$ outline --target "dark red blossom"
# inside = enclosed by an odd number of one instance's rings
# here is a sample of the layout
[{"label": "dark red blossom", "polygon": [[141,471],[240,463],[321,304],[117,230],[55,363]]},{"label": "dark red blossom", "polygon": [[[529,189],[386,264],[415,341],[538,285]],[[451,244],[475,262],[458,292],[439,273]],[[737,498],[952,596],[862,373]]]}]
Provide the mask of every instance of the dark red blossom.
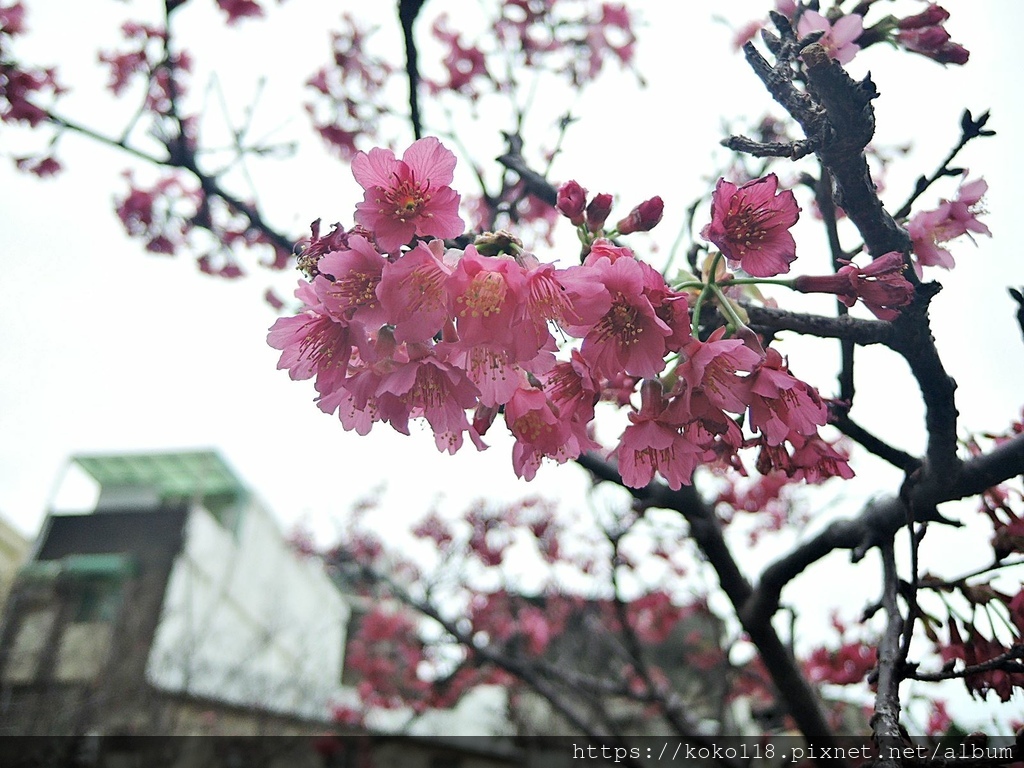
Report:
[{"label": "dark red blossom", "polygon": [[962,45],[952,42],[949,34],[942,25],[949,17],[948,11],[933,3],[920,13],[898,20],[897,27],[896,42],[908,50],[924,55],[940,63],[963,65],[969,60],[969,53]]},{"label": "dark red blossom", "polygon": [[847,261],[834,275],[820,276],[799,276],[793,280],[793,288],[799,292],[836,294],[846,306],[851,306],[860,299],[870,311],[881,320],[893,321],[899,314],[899,308],[907,306],[914,300],[914,287],[903,275],[906,265],[903,254],[894,250],[875,259],[863,269]]}]

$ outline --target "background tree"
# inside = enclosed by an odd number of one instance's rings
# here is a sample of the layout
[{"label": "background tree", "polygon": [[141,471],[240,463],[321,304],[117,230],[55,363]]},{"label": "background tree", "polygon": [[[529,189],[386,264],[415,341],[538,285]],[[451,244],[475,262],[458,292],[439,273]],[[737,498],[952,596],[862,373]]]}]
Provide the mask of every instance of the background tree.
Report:
[{"label": "background tree", "polygon": [[[978,217],[982,183],[967,177],[938,207],[914,206],[933,184],[960,174],[954,156],[972,139],[987,134],[987,117],[964,113],[960,141],[891,216],[882,206],[866,159],[874,129],[872,82],[851,80],[837,64],[884,39],[905,50],[956,65],[966,61],[966,51],[948,40],[943,13],[930,6],[919,14],[886,17],[887,5],[869,2],[834,13],[830,21],[812,9],[784,8],[770,27],[761,51],[744,51],[758,77],[799,128],[790,130],[774,121],[762,122],[753,140],[735,135],[729,145],[757,160],[736,162],[726,177],[739,183],[751,178],[756,186],[718,185],[710,212],[701,200],[691,210],[689,278],[668,272],[673,290],[691,293],[691,312],[678,318],[679,299],[647,298],[654,323],[693,334],[660,351],[692,358],[688,343],[711,349],[722,329],[747,344],[727,343],[732,359],[721,373],[748,390],[754,379],[787,377],[781,356],[776,361],[762,346],[782,331],[839,340],[843,352],[830,421],[866,451],[895,466],[906,477],[856,515],[807,538],[759,573],[744,574],[722,529],[729,507],[772,509],[781,526],[789,510],[785,503],[769,506],[787,480],[849,475],[842,450],[811,437],[824,424],[822,404],[803,383],[788,383],[783,389],[806,394],[791,411],[813,410],[797,437],[772,438],[769,412],[794,428],[775,404],[786,398],[762,393],[765,401],[712,402],[715,418],[700,422],[708,436],[690,460],[704,464],[712,452],[734,464],[739,442],[759,440],[763,479],[752,493],[728,478],[690,485],[690,471],[668,461],[623,463],[630,451],[620,447],[617,466],[595,452],[574,458],[599,480],[629,487],[635,511],[604,528],[612,558],[599,610],[618,611],[625,665],[638,677],[640,695],[681,734],[694,738],[700,729],[673,720],[679,705],[637,648],[648,640],[631,625],[629,606],[646,595],[672,615],[683,601],[659,583],[646,591],[621,591],[618,546],[651,509],[671,509],[714,572],[747,641],[760,653],[764,685],[814,744],[831,743],[831,725],[801,668],[773,623],[782,588],[832,550],[851,550],[858,561],[878,551],[882,596],[861,597],[881,618],[877,644],[873,733],[882,746],[901,743],[899,681],[961,676],[971,689],[1008,697],[1020,674],[1019,588],[981,587],[989,573],[1017,561],[1017,494],[991,488],[1021,473],[1022,446],[1017,425],[1007,435],[966,439],[960,456],[954,386],[931,339],[927,310],[937,285],[898,269],[904,258],[913,266],[950,266],[945,243],[950,237],[985,231]],[[370,131],[389,124],[385,104],[403,75],[415,94],[418,79],[436,89],[437,102],[459,93],[474,104],[484,97],[481,89],[512,96],[501,171],[475,167],[481,194],[468,230],[520,227],[537,237],[553,219],[552,203],[578,226],[585,246],[596,247],[605,200],[564,185],[561,199],[550,182],[550,161],[571,121],[566,115],[548,151],[530,152],[524,125],[537,103],[523,93],[516,66],[566,76],[574,88],[598,74],[605,56],[632,61],[632,27],[624,8],[575,4],[563,8],[507,2],[497,28],[503,44],[490,52],[513,52],[505,69],[439,22],[433,32],[447,51],[447,81],[415,76],[409,55],[402,66],[365,54],[366,32],[353,21],[336,38],[334,63],[313,77],[310,109],[317,131],[358,168]],[[243,273],[241,246],[252,246],[263,254],[264,264],[281,269],[289,263],[296,234],[285,235],[267,223],[266,213],[250,196],[231,190],[243,162],[280,151],[280,146],[251,140],[245,124],[231,128],[225,160],[213,162],[202,117],[184,106],[190,60],[171,31],[189,3],[166,5],[164,21],[125,28],[132,50],[103,54],[111,68],[111,88],[124,94],[131,77],[140,78],[143,106],[115,134],[101,133],[58,112],[59,80],[52,72],[19,63],[7,49],[23,29],[20,5],[3,8],[6,120],[56,132],[50,137],[78,133],[166,169],[152,183],[130,183],[117,205],[128,233],[143,239],[149,251],[195,253],[201,269],[227,278]],[[777,224],[780,246],[759,263],[746,258],[746,241],[729,215],[745,210],[755,216],[769,186],[778,213],[792,218],[789,191],[776,195],[777,177],[766,175],[770,158],[808,158],[797,173],[776,164],[777,172],[811,195],[800,200],[806,212],[813,204],[824,223],[835,275],[797,278],[794,288],[835,294],[841,299],[838,318],[767,306],[752,294],[726,296],[741,284],[716,270],[722,260],[701,264],[712,243],[752,278],[774,278],[794,256],[784,234],[792,222]],[[852,418],[858,346],[880,344],[904,358],[919,387],[928,432],[920,457]],[[950,522],[936,510],[939,503],[984,493],[984,508],[993,522],[995,556],[961,578],[930,578],[922,567],[925,529]],[[382,580],[429,615],[468,651],[464,659],[526,679],[555,706],[565,697],[543,688],[551,682],[508,660],[517,657],[507,644],[480,645],[507,630],[510,616],[532,633],[537,604],[501,608],[506,629],[468,633],[445,618],[443,608],[401,588],[366,561],[374,581]],[[650,379],[663,370],[650,361],[618,360],[632,376],[591,390],[597,396],[636,389],[633,426],[656,424],[683,436],[696,421],[663,418],[662,396],[675,397],[670,380],[638,397],[641,376]],[[298,260],[313,275],[321,255],[365,247],[353,245],[342,228],[314,230]],[[819,679],[860,680],[857,665],[876,665],[865,644],[855,641],[838,657],[853,660]],[[961,662],[942,669],[910,650],[915,627]],[[395,252],[411,236],[364,224],[378,248]],[[17,158],[21,168],[46,176],[57,168],[51,151]],[[653,207],[620,221],[622,236],[657,223]],[[221,4],[231,24],[259,14],[258,3]],[[563,712],[577,728],[616,739],[607,725]],[[409,6],[399,16],[413,41],[425,20]],[[846,306],[860,298],[877,320],[846,315]],[[709,393],[711,381],[694,371],[687,382],[693,392]],[[594,323],[561,322],[567,333]],[[397,116],[395,132],[420,108]],[[456,232],[416,231],[456,239]],[[536,454],[516,468],[526,475]],[[910,552],[897,570],[897,533],[900,553]],[[859,269],[844,263],[859,254]]]}]

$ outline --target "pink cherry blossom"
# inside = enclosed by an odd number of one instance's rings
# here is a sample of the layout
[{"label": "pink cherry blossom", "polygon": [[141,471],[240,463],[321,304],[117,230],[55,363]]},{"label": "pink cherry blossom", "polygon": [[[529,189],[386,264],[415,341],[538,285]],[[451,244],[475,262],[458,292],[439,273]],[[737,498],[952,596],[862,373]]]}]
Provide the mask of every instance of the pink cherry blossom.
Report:
[{"label": "pink cherry blossom", "polygon": [[933,3],[922,12],[899,20],[896,42],[908,50],[928,57],[943,64],[949,63],[963,65],[969,60],[969,53],[962,45],[952,42],[949,33],[942,25],[949,17],[948,11]]},{"label": "pink cherry blossom", "polygon": [[719,328],[704,342],[694,338],[683,348],[683,360],[676,369],[677,376],[693,390],[701,390],[711,403],[719,408],[732,413],[743,413],[750,401],[750,382],[748,378],[737,375],[738,371],[749,372],[760,362],[761,357],[737,338],[723,339],[725,328]]},{"label": "pink cherry blossom", "polygon": [[479,392],[463,372],[439,359],[425,348],[420,348],[416,357],[382,378],[376,393],[378,398],[385,394],[393,395],[387,410],[380,405],[382,414],[398,431],[407,433],[406,423],[410,417],[424,416],[434,432],[439,449],[454,453],[461,447],[463,433],[470,428],[465,411],[476,403]]},{"label": "pink cherry blossom", "polygon": [[[647,293],[647,275],[639,262],[632,258],[618,258],[613,262],[606,257],[593,258],[593,252],[584,265],[567,269],[563,281],[572,296],[582,297],[574,305],[581,318],[581,323],[567,323],[566,328],[571,334],[584,338],[580,353],[596,373],[610,377],[620,372],[642,377],[656,375],[664,368],[665,340],[673,331],[658,317]],[[593,293],[594,285],[601,290]]]},{"label": "pink cherry blossom", "polygon": [[400,342],[425,342],[437,335],[448,315],[446,284],[452,269],[443,262],[443,245],[436,240],[428,244],[421,243],[395,261],[385,264],[377,291],[388,320],[394,327],[395,338]]},{"label": "pink cherry blossom", "polygon": [[456,320],[460,338],[466,344],[489,343],[512,345],[516,341],[517,331],[513,322],[517,316],[520,303],[524,300],[525,270],[512,259],[482,256],[474,246],[468,246],[449,279],[449,312]]},{"label": "pink cherry blossom", "polygon": [[[513,447],[513,467],[517,475],[531,481],[544,457],[551,457],[561,464],[580,455],[581,447],[571,433],[569,423],[561,418],[544,391],[528,385],[519,387],[505,406],[505,421],[517,441]],[[589,449],[594,445],[590,443],[584,448]]]},{"label": "pink cherry blossom", "polygon": [[769,348],[763,361],[750,376],[750,425],[762,433],[769,445],[779,445],[792,432],[806,436],[816,434],[817,428],[827,423],[827,411],[818,393],[814,388],[790,374],[781,356],[776,350]]},{"label": "pink cherry blossom", "polygon": [[520,385],[522,370],[515,362],[507,349],[499,345],[465,345],[458,342],[443,342],[437,345],[437,354],[443,359],[464,371],[468,377],[479,390],[479,401],[483,406],[495,407],[506,404]]},{"label": "pink cherry blossom", "polygon": [[844,65],[853,59],[860,48],[855,42],[863,33],[863,17],[856,14],[845,15],[832,22],[816,11],[805,10],[798,21],[797,30],[800,37],[804,37],[815,31],[825,31],[824,35],[819,41],[831,58]]},{"label": "pink cherry blossom", "polygon": [[279,318],[269,330],[267,341],[270,346],[282,351],[277,369],[287,369],[292,380],[315,378],[316,389],[321,393],[330,391],[340,385],[346,375],[353,344],[349,328],[333,319],[319,300],[310,284],[301,280],[295,294],[304,303],[304,311],[297,316]]},{"label": "pink cherry blossom", "polygon": [[330,314],[343,323],[357,322],[370,331],[375,331],[388,320],[376,293],[386,261],[363,236],[349,237],[347,248],[324,255],[317,263],[318,274],[313,283],[316,293]]},{"label": "pink cherry blossom", "polygon": [[574,226],[580,226],[584,221],[584,215],[587,191],[573,179],[561,185],[558,190],[556,207],[561,214],[570,220]]},{"label": "pink cherry blossom", "polygon": [[980,203],[988,187],[987,182],[980,178],[970,182],[962,183],[953,201],[943,200],[937,209],[916,213],[907,223],[907,230],[913,242],[913,266],[920,277],[923,266],[939,266],[949,270],[956,264],[949,251],[942,246],[947,242],[968,233],[991,235],[989,228],[977,218],[985,212]]},{"label": "pink cherry blossom", "polygon": [[645,487],[659,472],[673,490],[679,490],[682,485],[691,485],[693,471],[703,456],[703,450],[688,439],[682,428],[688,417],[680,400],[665,399],[660,381],[648,379],[641,388],[641,409],[628,414],[631,424],[623,431],[617,451],[619,471],[625,485],[634,488]]},{"label": "pink cherry blossom", "polygon": [[636,232],[648,231],[654,228],[662,219],[664,207],[663,201],[658,195],[641,203],[631,210],[627,217],[619,221],[616,227],[620,234],[624,235]]},{"label": "pink cherry blossom", "polygon": [[798,220],[800,209],[792,192],[788,190],[778,193],[778,178],[774,173],[765,177],[748,182],[739,187],[723,178],[718,181],[712,199],[712,221],[701,232],[701,236],[717,245],[733,267],[739,266],[754,277],[768,277],[788,272],[790,263],[796,258],[795,241],[789,230]]},{"label": "pink cherry blossom", "polygon": [[587,206],[585,211],[587,228],[592,232],[599,232],[603,227],[612,207],[613,198],[610,194],[602,193],[598,193],[590,202]]},{"label": "pink cherry blossom", "polygon": [[464,232],[464,223],[458,214],[460,196],[450,187],[456,162],[455,156],[434,137],[427,137],[414,142],[399,161],[391,150],[374,147],[369,154],[359,153],[352,159],[352,170],[356,180],[365,190],[364,201],[357,206],[355,220],[373,233],[381,250],[395,252],[415,236],[445,238],[453,237]]},{"label": "pink cherry blossom", "polygon": [[791,469],[790,476],[797,480],[802,480],[809,484],[817,484],[832,477],[840,477],[848,480],[854,476],[854,472],[848,463],[848,455],[833,444],[828,442],[816,434],[803,437],[791,434],[788,439],[795,447],[791,459]]}]

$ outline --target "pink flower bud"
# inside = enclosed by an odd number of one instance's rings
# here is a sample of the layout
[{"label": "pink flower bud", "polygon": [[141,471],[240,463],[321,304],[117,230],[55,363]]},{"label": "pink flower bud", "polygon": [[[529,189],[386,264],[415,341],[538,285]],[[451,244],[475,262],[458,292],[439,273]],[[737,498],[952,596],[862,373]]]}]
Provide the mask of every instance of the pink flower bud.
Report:
[{"label": "pink flower bud", "polygon": [[570,180],[562,185],[558,190],[556,207],[561,214],[567,218],[577,227],[584,223],[584,210],[586,203],[586,190],[574,180]]},{"label": "pink flower bud", "polygon": [[660,222],[663,214],[663,202],[660,197],[656,196],[645,201],[634,208],[629,215],[618,223],[617,228],[620,234],[627,234],[640,231],[649,231]]},{"label": "pink flower bud", "polygon": [[589,231],[596,232],[602,228],[610,212],[613,200],[611,195],[602,193],[595,196],[586,208],[586,221]]},{"label": "pink flower bud", "polygon": [[932,26],[899,33],[897,40],[910,50],[928,55],[937,50],[950,40],[950,35],[944,28]]},{"label": "pink flower bud", "polygon": [[899,29],[906,30],[938,25],[945,21],[949,18],[949,12],[935,4],[930,4],[926,10],[920,13],[899,20],[897,25]]}]

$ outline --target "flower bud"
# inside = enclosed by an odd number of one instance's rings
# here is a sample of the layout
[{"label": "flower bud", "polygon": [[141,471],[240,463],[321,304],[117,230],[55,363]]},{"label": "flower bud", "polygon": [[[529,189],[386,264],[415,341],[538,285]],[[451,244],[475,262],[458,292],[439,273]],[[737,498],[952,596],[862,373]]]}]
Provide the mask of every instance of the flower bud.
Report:
[{"label": "flower bud", "polygon": [[640,231],[649,231],[660,222],[663,214],[663,202],[660,197],[656,196],[645,201],[634,208],[629,215],[618,223],[617,227],[619,234],[627,234]]},{"label": "flower bud", "polygon": [[940,25],[949,18],[949,12],[935,4],[930,4],[928,8],[922,12],[899,20],[897,24],[899,29],[904,30]]},{"label": "flower bud", "polygon": [[592,232],[597,232],[602,228],[610,212],[613,200],[610,194],[601,193],[594,197],[586,208],[586,221],[588,229]]},{"label": "flower bud", "polygon": [[575,227],[584,223],[584,208],[586,204],[586,190],[574,180],[570,180],[562,185],[558,190],[556,207],[560,213],[571,221]]}]

